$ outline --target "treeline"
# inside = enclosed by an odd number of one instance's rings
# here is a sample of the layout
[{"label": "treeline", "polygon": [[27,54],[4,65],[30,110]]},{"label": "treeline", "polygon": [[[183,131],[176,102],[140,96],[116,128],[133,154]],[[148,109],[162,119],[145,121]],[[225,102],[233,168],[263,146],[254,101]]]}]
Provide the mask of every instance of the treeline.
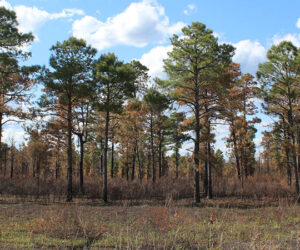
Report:
[{"label": "treeline", "polygon": [[[243,187],[248,176],[252,176],[263,165],[271,171],[285,171],[288,175],[290,184],[293,167],[297,197],[299,193],[298,175],[300,154],[299,101],[300,85],[299,80],[300,60],[300,50],[289,42],[283,42],[276,46],[272,46],[267,55],[268,61],[260,66],[257,75],[258,83],[253,75],[241,73],[240,65],[233,62],[234,48],[228,44],[220,44],[212,31],[203,24],[196,22],[182,29],[183,36],[174,35],[171,39],[172,49],[164,63],[167,79],[151,79],[148,74],[148,69],[138,61],[124,62],[120,60],[112,53],[103,54],[97,57],[97,51],[83,40],[72,37],[65,41],[56,43],[51,49],[51,55],[48,68],[44,66],[20,67],[19,58],[26,58],[31,55],[22,51],[22,47],[29,44],[34,40],[32,34],[23,34],[18,31],[15,12],[0,8],[0,28],[3,32],[0,37],[1,58],[0,137],[1,149],[0,168],[1,174],[5,176],[26,178],[31,176],[40,181],[67,179],[67,202],[73,199],[73,176],[79,177],[79,193],[84,194],[86,188],[85,179],[89,176],[102,177],[102,195],[104,202],[108,201],[108,182],[117,177],[130,181],[137,179],[140,184],[146,180],[151,181],[154,188],[160,178],[173,175],[175,179],[184,176],[194,176],[185,180],[194,181],[194,202],[200,202],[200,183],[203,183],[202,194],[212,199],[214,181],[218,175],[226,177],[235,175]],[[257,116],[257,99],[263,100],[263,105],[267,113],[275,116],[274,129],[273,133],[265,133],[264,140],[263,164],[255,159],[255,125],[261,121]],[[32,120],[25,123],[26,142],[17,149],[13,140],[8,144],[2,142],[3,125],[14,120],[18,122]],[[214,148],[216,129],[217,124],[226,124],[230,128],[226,146],[232,150],[226,163],[222,152]],[[37,104],[33,105],[32,89],[39,84],[43,86],[43,93]],[[189,142],[194,143],[190,153],[182,155],[179,150]],[[278,169],[270,162],[276,162]]]}]

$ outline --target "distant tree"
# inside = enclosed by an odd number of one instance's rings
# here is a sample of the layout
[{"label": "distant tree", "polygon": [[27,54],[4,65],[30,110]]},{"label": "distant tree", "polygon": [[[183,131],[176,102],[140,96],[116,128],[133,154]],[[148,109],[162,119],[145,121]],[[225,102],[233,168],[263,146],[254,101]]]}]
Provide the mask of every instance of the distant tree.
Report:
[{"label": "distant tree", "polygon": [[155,129],[154,127],[156,122],[160,119],[163,114],[163,113],[169,106],[170,101],[169,100],[167,96],[161,93],[156,89],[154,88],[150,88],[146,93],[144,96],[144,101],[146,105],[148,112],[148,117],[150,133],[151,156],[152,168],[152,182],[155,183],[156,179],[156,171],[155,156],[156,152],[154,143]]},{"label": "distant tree", "polygon": [[180,154],[179,150],[181,149],[183,143],[189,139],[189,136],[183,133],[183,128],[182,124],[186,118],[184,113],[182,112],[175,112],[170,115],[170,128],[169,126],[170,134],[170,138],[171,148],[174,152],[175,162],[175,168],[176,178],[178,178]]}]

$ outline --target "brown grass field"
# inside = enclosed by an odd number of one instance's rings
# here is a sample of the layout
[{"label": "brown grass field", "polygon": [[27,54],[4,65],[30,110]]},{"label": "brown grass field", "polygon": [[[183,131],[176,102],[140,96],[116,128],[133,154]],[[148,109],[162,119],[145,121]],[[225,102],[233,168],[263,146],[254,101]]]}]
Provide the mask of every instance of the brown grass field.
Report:
[{"label": "brown grass field", "polygon": [[285,180],[273,177],[257,177],[248,180],[243,188],[235,181],[222,179],[216,182],[214,189],[215,197],[212,201],[203,198],[200,205],[194,205],[192,198],[192,186],[187,179],[158,181],[154,188],[151,183],[128,182],[121,180],[110,181],[109,192],[110,203],[104,204],[101,200],[101,183],[93,179],[86,179],[86,193],[83,197],[76,193],[76,181],[74,185],[75,199],[70,203],[65,203],[64,182],[56,183],[22,179],[2,179],[0,187],[0,249],[158,249],[300,249],[300,206],[296,204],[293,189],[285,184]]},{"label": "brown grass field", "polygon": [[229,199],[225,198],[211,201],[204,200],[200,206],[195,206],[191,200],[183,200],[175,202],[171,200],[167,201],[121,201],[104,204],[100,201],[89,201],[75,200],[70,205],[63,202],[27,201],[19,201],[15,198],[11,199],[2,199],[0,205],[0,243],[1,249],[30,249],[34,248],[69,249],[300,249],[300,207],[286,200],[274,207],[273,201]]}]

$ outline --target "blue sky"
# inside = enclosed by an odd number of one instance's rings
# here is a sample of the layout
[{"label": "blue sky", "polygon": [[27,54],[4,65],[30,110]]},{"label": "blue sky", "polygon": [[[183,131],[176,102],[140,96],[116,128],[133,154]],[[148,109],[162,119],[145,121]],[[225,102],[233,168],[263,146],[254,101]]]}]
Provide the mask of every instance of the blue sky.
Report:
[{"label": "blue sky", "polygon": [[[169,44],[169,37],[175,33],[179,34],[182,27],[194,21],[202,22],[212,29],[219,38],[220,42],[227,42],[233,44],[236,48],[235,61],[241,64],[243,72],[255,74],[258,64],[265,61],[266,50],[273,44],[277,44],[283,40],[289,40],[299,47],[300,43],[300,0],[290,0],[286,2],[277,0],[209,0],[183,0],[179,1],[169,0],[138,0],[134,1],[124,0],[35,0],[0,0],[0,5],[15,10],[17,14],[19,23],[19,29],[24,32],[32,31],[36,38],[35,41],[29,49],[33,55],[27,64],[48,64],[50,47],[58,41],[63,41],[72,35],[85,39],[101,53],[109,52],[115,52],[121,60],[127,61],[138,59],[149,68],[151,76],[163,76],[162,67],[162,60],[171,48]],[[4,130],[4,140],[14,135],[17,141],[21,140],[23,133],[19,126],[11,125]],[[227,131],[227,127],[218,127],[217,146],[224,149],[226,145],[221,142]],[[258,127],[259,131],[256,140],[258,146],[261,136],[261,132],[271,120],[260,113],[263,122]]]}]

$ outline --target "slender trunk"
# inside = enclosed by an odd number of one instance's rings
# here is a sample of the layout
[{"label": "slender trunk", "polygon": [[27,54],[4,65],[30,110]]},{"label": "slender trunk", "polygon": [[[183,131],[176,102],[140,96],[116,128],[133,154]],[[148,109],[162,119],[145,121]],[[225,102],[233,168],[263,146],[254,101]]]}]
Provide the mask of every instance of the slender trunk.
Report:
[{"label": "slender trunk", "polygon": [[102,151],[100,158],[100,175],[102,176],[103,175],[103,171],[104,167],[103,168],[104,162],[103,152]]},{"label": "slender trunk", "polygon": [[71,202],[72,200],[73,193],[72,188],[72,164],[73,160],[72,151],[72,106],[71,101],[69,101],[68,108],[68,120],[67,118],[68,126],[68,135],[67,140],[68,145],[67,154],[67,164],[68,162],[67,169],[67,180],[68,184],[67,193],[67,202]]},{"label": "slender trunk", "polygon": [[133,181],[135,177],[135,170],[136,156],[136,150],[137,144],[135,144],[133,152],[132,167],[131,177],[131,181]]},{"label": "slender trunk", "polygon": [[195,137],[194,154],[194,201],[197,203],[201,202],[200,201],[200,195],[199,176],[199,164],[200,150],[199,145],[200,147],[200,124],[199,105],[198,101],[199,98],[200,97],[196,98],[196,105],[195,116],[196,120],[195,129],[195,133],[196,139]]},{"label": "slender trunk", "polygon": [[237,144],[237,140],[235,132],[235,131],[233,128],[232,135],[233,137],[234,151],[236,162],[236,166],[237,170],[238,178],[241,179],[241,173],[240,160],[238,152]]},{"label": "slender trunk", "polygon": [[159,131],[159,144],[158,157],[159,173],[159,178],[163,177],[162,176],[162,144],[161,131]]},{"label": "slender trunk", "polygon": [[105,133],[105,137],[104,154],[104,163],[103,183],[103,198],[104,202],[106,202],[108,201],[107,196],[107,174],[108,150],[108,145],[109,127],[109,122],[110,116],[109,109],[107,108],[106,112],[106,116]]},{"label": "slender trunk", "polygon": [[80,193],[84,194],[84,185],[83,181],[84,183],[83,168],[84,152],[84,142],[82,136],[83,135],[79,136],[80,146],[80,163],[79,167],[80,181],[80,185],[79,189]]},{"label": "slender trunk", "polygon": [[156,179],[156,173],[155,158],[154,145],[154,141],[153,124],[153,114],[151,113],[150,127],[151,139],[151,143],[152,159],[152,182],[155,183]]},{"label": "slender trunk", "polygon": [[143,176],[142,169],[142,165],[140,157],[139,149],[137,140],[136,142],[137,146],[137,152],[138,168],[139,178],[139,182],[142,183]]},{"label": "slender trunk", "polygon": [[176,178],[178,178],[178,177],[179,173],[178,175],[179,167],[179,150],[176,144],[175,153],[175,159],[176,173]]},{"label": "slender trunk", "polygon": [[294,171],[295,178],[295,182],[297,197],[297,201],[299,204],[300,200],[300,196],[299,179],[299,175],[297,163],[296,144],[296,140],[295,135],[293,130],[294,128],[294,127],[293,108],[292,103],[290,96],[291,96],[290,92],[290,88],[288,88],[289,100],[289,104],[288,117],[289,127],[288,134],[291,140],[292,144],[292,156]]},{"label": "slender trunk", "polygon": [[55,175],[55,176],[56,181],[59,177],[59,173],[60,165],[58,159],[56,161]]},{"label": "slender trunk", "polygon": [[10,171],[11,169],[10,174],[10,178],[13,178],[14,168],[14,150],[15,149],[11,148],[11,167]]},{"label": "slender trunk", "polygon": [[111,178],[114,178],[114,141],[113,137],[115,136],[112,136],[112,140],[111,153]]},{"label": "slender trunk", "polygon": [[212,199],[213,198],[212,185],[212,172],[211,155],[211,149],[210,142],[207,143],[208,151],[208,159],[207,163],[208,163],[207,169],[208,173],[207,172],[208,180],[208,184],[207,197],[208,199]]},{"label": "slender trunk", "polygon": [[298,197],[297,196],[297,201],[300,202],[300,198],[299,194],[300,196],[299,181],[299,175],[297,163],[296,148],[295,142],[295,138],[292,134],[292,146],[293,144],[292,152],[292,156],[294,169],[295,181],[296,190]]},{"label": "slender trunk", "polygon": [[148,157],[146,158],[148,158],[147,165],[147,180],[151,179],[150,178],[151,166],[151,154],[149,149],[148,153]]},{"label": "slender trunk", "polygon": [[[206,197],[208,194],[208,161],[206,158],[204,162],[203,177],[203,192]],[[205,150],[206,152],[206,157],[208,157],[207,150],[207,146]]]}]

